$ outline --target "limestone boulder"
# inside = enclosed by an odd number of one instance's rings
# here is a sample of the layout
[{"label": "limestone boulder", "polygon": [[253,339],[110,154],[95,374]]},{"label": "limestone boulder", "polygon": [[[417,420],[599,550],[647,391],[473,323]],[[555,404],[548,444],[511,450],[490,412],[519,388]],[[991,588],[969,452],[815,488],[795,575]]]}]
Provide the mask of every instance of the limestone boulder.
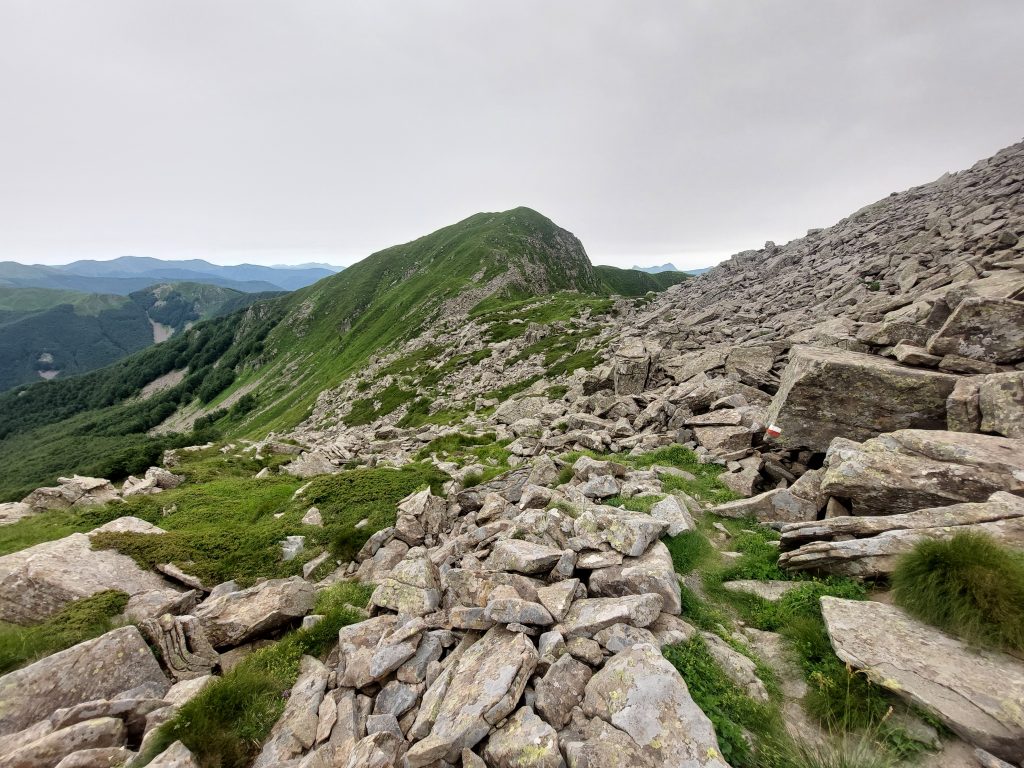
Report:
[{"label": "limestone boulder", "polygon": [[126,626],[46,657],[30,665],[0,677],[0,737],[26,728],[48,716],[57,709],[100,699],[112,699],[125,691],[148,685],[160,695],[168,690],[169,682],[136,626]]},{"label": "limestone boulder", "polygon": [[798,346],[791,350],[789,363],[782,375],[779,389],[768,409],[768,421],[782,430],[775,442],[784,447],[825,451],[833,438],[841,436],[854,440],[866,440],[881,433],[904,429],[943,429],[946,425],[946,402],[957,380],[956,376],[925,369],[907,367],[884,357],[829,348]]},{"label": "limestone boulder", "polygon": [[210,643],[216,648],[237,646],[260,637],[287,624],[302,618],[312,609],[315,599],[314,585],[298,577],[285,579],[272,579],[249,588],[233,592],[205,601],[196,608],[194,614],[201,624]]},{"label": "limestone boulder", "polygon": [[898,608],[871,601],[855,601],[823,596],[821,601],[822,613],[833,646],[840,659],[866,674],[868,679],[934,715],[964,740],[1010,762],[1024,762],[1024,722],[1019,715],[1024,709],[1024,662],[1004,654],[970,647],[956,638],[911,618]]},{"label": "limestone boulder", "polygon": [[51,768],[70,755],[85,750],[122,747],[125,743],[127,734],[125,723],[119,718],[107,717],[87,720],[53,732],[0,758],[4,767],[15,768]]},{"label": "limestone boulder", "polygon": [[848,499],[854,515],[887,515],[964,502],[984,502],[992,493],[1002,490],[1017,493],[1024,492],[1024,441],[1005,437],[934,430],[902,430],[858,443],[837,439],[831,447],[821,489],[828,495]]},{"label": "limestone boulder", "polygon": [[645,390],[653,366],[657,360],[657,351],[649,349],[641,339],[631,338],[624,341],[614,353],[612,361],[612,374],[614,390],[617,395],[626,395],[639,394]]},{"label": "limestone boulder", "polygon": [[588,682],[582,708],[586,715],[601,719],[628,735],[651,765],[691,765],[703,768],[728,768],[722,756],[712,723],[691,697],[685,681],[653,644],[638,644],[615,655]]},{"label": "limestone boulder", "polygon": [[74,475],[70,478],[60,477],[57,486],[36,489],[21,501],[38,511],[67,509],[101,505],[117,501],[120,497],[115,487],[106,479]]},{"label": "limestone boulder", "polygon": [[546,397],[522,397],[516,399],[508,400],[499,405],[494,415],[495,420],[499,423],[509,425],[526,418],[538,418],[549,402]]},{"label": "limestone boulder", "polygon": [[586,686],[592,675],[590,667],[574,658],[569,654],[564,654],[551,664],[544,676],[535,683],[536,707],[541,716],[552,726],[557,729],[564,727],[569,721],[573,708],[579,705],[582,701]]}]

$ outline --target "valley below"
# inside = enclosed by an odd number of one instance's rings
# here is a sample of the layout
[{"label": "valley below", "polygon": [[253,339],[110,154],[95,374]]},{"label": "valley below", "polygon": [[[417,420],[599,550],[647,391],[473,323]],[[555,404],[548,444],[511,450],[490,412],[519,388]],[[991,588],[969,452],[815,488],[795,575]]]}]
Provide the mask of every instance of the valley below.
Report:
[{"label": "valley below", "polygon": [[90,369],[66,369],[51,381],[5,380],[0,399],[0,768],[278,768],[535,768],[698,767],[1003,768],[1024,765],[1024,144],[1016,144],[970,168],[888,197],[789,243],[744,251],[697,276],[594,266],[577,237],[530,208],[481,213],[286,293],[218,297],[216,310],[197,312],[182,288],[152,288],[140,343]]}]

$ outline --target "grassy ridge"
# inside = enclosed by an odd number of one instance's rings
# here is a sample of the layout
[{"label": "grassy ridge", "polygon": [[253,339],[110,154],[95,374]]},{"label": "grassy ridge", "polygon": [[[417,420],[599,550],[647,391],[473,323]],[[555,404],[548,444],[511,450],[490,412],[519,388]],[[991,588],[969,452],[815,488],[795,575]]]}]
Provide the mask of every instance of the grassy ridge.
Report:
[{"label": "grassy ridge", "polygon": [[594,267],[595,273],[602,282],[609,293],[627,297],[635,297],[642,296],[651,291],[659,292],[684,281],[692,277],[683,272],[669,271],[654,273],[649,273],[633,269],[622,269],[611,266],[601,265]]}]

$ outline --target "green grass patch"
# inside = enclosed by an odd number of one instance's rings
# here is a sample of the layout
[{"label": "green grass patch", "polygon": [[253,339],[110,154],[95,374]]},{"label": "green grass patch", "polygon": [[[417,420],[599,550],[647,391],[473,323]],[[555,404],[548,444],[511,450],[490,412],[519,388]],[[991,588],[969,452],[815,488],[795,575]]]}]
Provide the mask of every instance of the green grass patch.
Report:
[{"label": "green grass patch", "polygon": [[374,396],[358,399],[353,401],[350,411],[343,419],[347,426],[358,426],[368,424],[389,414],[401,406],[413,400],[416,396],[416,392],[403,388],[396,384],[391,384]]},{"label": "green grass patch", "polygon": [[672,557],[673,565],[676,572],[681,575],[686,575],[716,556],[716,550],[701,532],[696,530],[684,532],[672,537],[667,537],[663,539]]},{"label": "green grass patch", "polygon": [[1017,652],[1024,652],[1024,553],[1010,551],[985,534],[959,533],[950,539],[919,542],[912,551],[901,558],[892,577],[892,589],[895,602],[917,618],[980,645]]},{"label": "green grass patch", "polygon": [[357,608],[364,607],[369,594],[367,586],[343,582],[320,594],[314,610],[326,617],[313,628],[292,632],[273,645],[255,652],[181,708],[172,720],[161,727],[155,740],[141,763],[146,764],[176,740],[181,740],[194,754],[203,768],[242,768],[249,765],[285,707],[286,696],[298,675],[302,655],[322,656],[336,643],[339,628],[364,620],[364,615]]},{"label": "green grass patch", "polygon": [[105,591],[69,604],[59,612],[40,624],[23,626],[0,622],[0,675],[43,657],[96,637],[114,628],[113,618],[121,614],[127,603],[128,595],[119,591]]},{"label": "green grass patch", "polygon": [[662,494],[645,494],[645,495],[629,497],[616,496],[608,498],[604,503],[605,505],[612,506],[640,513],[649,514],[655,504],[666,497]]},{"label": "green grass patch", "polygon": [[509,384],[497,389],[488,391],[483,394],[483,399],[495,399],[501,401],[511,398],[512,396],[529,388],[541,378],[539,375],[534,375],[520,381]]},{"label": "green grass patch", "polygon": [[757,758],[746,738],[747,731],[760,741],[781,731],[781,722],[777,711],[773,706],[758,703],[746,696],[726,675],[712,657],[702,637],[695,637],[686,643],[668,646],[663,649],[663,654],[675,667],[686,682],[692,697],[713,723],[724,759],[735,768],[752,768],[758,765]]},{"label": "green grass patch", "polygon": [[436,438],[423,447],[416,455],[417,460],[424,460],[435,454],[443,458],[459,456],[468,453],[469,449],[487,446],[495,443],[496,435],[493,431],[477,435],[462,433],[454,433]]}]

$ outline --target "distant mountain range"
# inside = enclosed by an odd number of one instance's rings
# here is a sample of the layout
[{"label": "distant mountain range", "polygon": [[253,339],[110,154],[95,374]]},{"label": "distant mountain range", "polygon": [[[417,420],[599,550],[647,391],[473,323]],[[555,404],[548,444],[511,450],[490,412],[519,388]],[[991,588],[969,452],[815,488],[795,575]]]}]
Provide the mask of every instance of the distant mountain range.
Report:
[{"label": "distant mountain range", "polygon": [[680,271],[673,263],[666,263],[662,265],[650,266],[649,267],[633,266],[632,269],[652,274],[670,271]]},{"label": "distant mountain range", "polygon": [[126,256],[108,260],[82,260],[58,266],[26,265],[15,262],[0,262],[0,286],[43,288],[91,293],[126,295],[160,283],[181,282],[206,283],[246,293],[290,291],[304,287],[337,273],[341,268],[328,265],[306,265],[273,267],[248,264],[221,266],[199,259],[176,261],[134,256]]}]

